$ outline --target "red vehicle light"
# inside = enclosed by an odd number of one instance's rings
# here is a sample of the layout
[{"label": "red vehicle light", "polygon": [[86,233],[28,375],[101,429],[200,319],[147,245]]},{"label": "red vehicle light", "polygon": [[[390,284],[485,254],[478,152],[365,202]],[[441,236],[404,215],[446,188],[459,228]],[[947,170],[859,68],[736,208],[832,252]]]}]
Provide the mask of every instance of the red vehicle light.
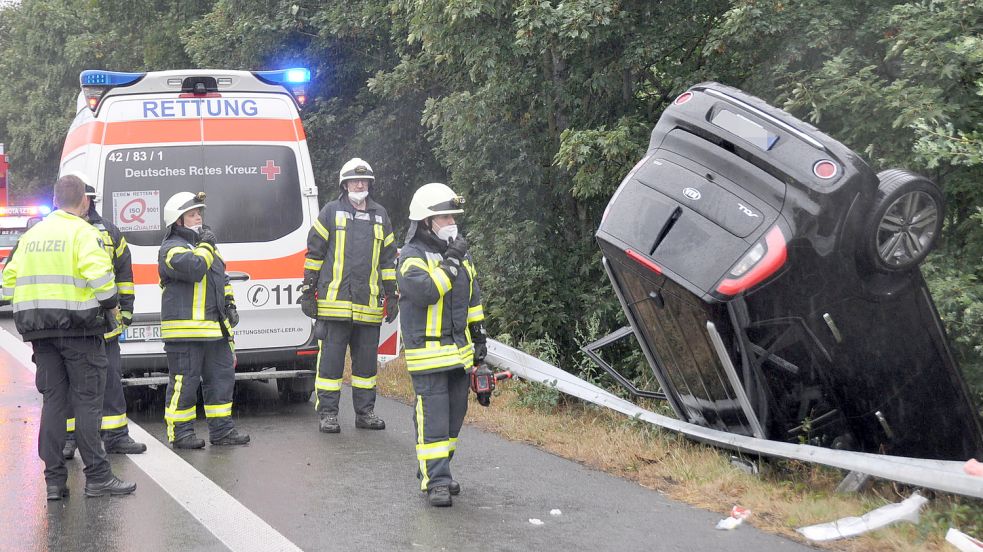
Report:
[{"label": "red vehicle light", "polygon": [[679,95],[674,101],[674,105],[681,105],[689,101],[693,96],[692,92],[687,91]]},{"label": "red vehicle light", "polygon": [[737,278],[725,278],[719,284],[716,291],[725,295],[732,296],[752,287],[766,279],[783,266],[787,258],[786,240],[779,226],[774,226],[766,235],[764,239],[766,250],[763,256],[749,269]]},{"label": "red vehicle light", "polygon": [[648,269],[658,274],[662,274],[662,269],[652,261],[632,250],[628,249],[629,250],[625,250],[627,256],[636,262]]},{"label": "red vehicle light", "polygon": [[835,177],[838,172],[838,168],[836,164],[828,160],[822,160],[814,163],[813,171],[816,176],[823,179],[829,179]]},{"label": "red vehicle light", "polygon": [[298,350],[296,353],[297,356],[311,356],[316,355],[319,353],[319,349],[306,349],[302,350]]}]

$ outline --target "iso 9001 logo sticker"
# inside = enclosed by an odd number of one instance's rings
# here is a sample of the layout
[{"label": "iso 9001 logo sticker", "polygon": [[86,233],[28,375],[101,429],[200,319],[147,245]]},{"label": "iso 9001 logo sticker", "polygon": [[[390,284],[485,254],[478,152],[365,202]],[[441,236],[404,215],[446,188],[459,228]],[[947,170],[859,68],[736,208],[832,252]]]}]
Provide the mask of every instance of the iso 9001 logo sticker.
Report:
[{"label": "iso 9001 logo sticker", "polygon": [[683,195],[687,198],[694,201],[701,199],[701,193],[697,190],[693,188],[688,187],[683,190]]}]

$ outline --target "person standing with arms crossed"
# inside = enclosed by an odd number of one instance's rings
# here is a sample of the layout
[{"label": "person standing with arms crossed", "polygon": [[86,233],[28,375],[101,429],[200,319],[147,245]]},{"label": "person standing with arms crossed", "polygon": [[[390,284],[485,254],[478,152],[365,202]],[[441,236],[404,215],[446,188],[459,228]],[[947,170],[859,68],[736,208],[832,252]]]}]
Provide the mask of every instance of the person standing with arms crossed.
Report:
[{"label": "person standing with arms crossed", "polygon": [[76,438],[85,468],[86,481],[84,491],[86,496],[119,495],[133,493],[137,484],[122,481],[113,474],[99,435],[107,369],[104,334],[110,330],[110,322],[118,310],[118,295],[111,262],[98,231],[85,220],[90,205],[82,182],[77,176],[64,176],[55,181],[54,202],[57,210],[26,232],[19,241],[18,252],[3,271],[3,298],[12,303],[16,328],[25,341],[32,343],[37,370],[36,384],[43,397],[38,449],[45,466],[47,500],[60,500],[68,495],[67,470],[62,452],[65,439],[69,405],[76,414]]},{"label": "person standing with arms crossed", "polygon": [[205,447],[205,441],[196,437],[194,428],[198,389],[201,385],[205,403],[204,408],[209,429],[209,439],[212,445],[244,445],[250,441],[250,436],[237,430],[231,416],[235,379],[232,329],[238,324],[239,318],[223,260],[217,249],[217,237],[211,229],[203,225],[204,193],[179,192],[166,201],[162,220],[168,229],[159,251],[158,268],[162,288],[161,309],[161,332],[168,363],[169,379],[165,396],[165,419],[168,440],[174,449],[197,449]]},{"label": "person standing with arms crossed", "polygon": [[[129,436],[126,403],[122,383],[122,365],[119,336],[132,321],[134,290],[131,257],[126,240],[115,225],[101,217],[95,207],[96,190],[88,184],[88,179],[83,173],[70,173],[85,182],[85,192],[90,204],[86,217],[89,223],[99,231],[105,248],[111,259],[119,297],[119,308],[115,326],[111,331],[105,334],[107,360],[108,364],[101,430],[102,439],[107,453],[124,454],[139,454],[146,450],[146,444],[136,442]],[[65,459],[73,459],[77,446],[74,435],[76,419],[70,414],[67,424],[68,435],[63,452]]]},{"label": "person standing with arms crossed", "polygon": [[346,352],[350,347],[352,362],[352,392],[356,427],[377,430],[385,429],[385,422],[375,414],[378,340],[383,316],[382,289],[387,299],[387,322],[396,317],[395,247],[391,224],[387,211],[368,196],[375,178],[371,166],[360,158],[352,158],[342,168],[339,176],[340,196],[323,207],[309,233],[301,300],[302,311],[315,320],[315,335],[319,341],[318,369],[315,383],[317,398],[315,406],[319,419],[319,432],[340,433],[338,414]]},{"label": "person standing with arms crossed", "polygon": [[468,406],[469,370],[487,356],[486,336],[483,326],[484,316],[475,269],[466,240],[458,234],[454,215],[463,213],[464,199],[443,183],[430,183],[419,188],[412,198],[409,210],[410,225],[406,242],[401,251],[397,278],[400,291],[401,327],[407,368],[411,376],[416,396],[415,403],[416,451],[421,490],[427,493],[430,505],[441,507],[452,506],[452,495],[460,494],[461,486],[452,478],[450,467]]}]

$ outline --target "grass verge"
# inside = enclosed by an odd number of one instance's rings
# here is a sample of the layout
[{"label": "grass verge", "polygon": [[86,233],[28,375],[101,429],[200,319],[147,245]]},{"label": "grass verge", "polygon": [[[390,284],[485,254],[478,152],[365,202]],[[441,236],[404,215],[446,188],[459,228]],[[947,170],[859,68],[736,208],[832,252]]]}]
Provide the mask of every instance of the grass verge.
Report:
[{"label": "grass verge", "polygon": [[[845,474],[839,470],[793,461],[761,461],[759,475],[749,474],[731,464],[731,452],[688,441],[677,434],[561,394],[554,389],[534,382],[501,382],[490,407],[480,407],[472,397],[466,422],[499,434],[508,439],[526,442],[552,453],[602,471],[630,479],[671,498],[726,515],[735,503],[753,511],[746,523],[806,543],[794,528],[863,514],[888,503],[900,501],[914,490],[880,481],[860,494],[837,494],[835,488]],[[818,548],[856,552],[935,551],[954,550],[943,539],[949,526],[978,537],[983,529],[983,501],[924,491],[931,502],[923,510],[919,525],[901,524],[849,539],[822,544]],[[414,395],[404,362],[398,358],[379,371],[380,393],[410,404]]]}]

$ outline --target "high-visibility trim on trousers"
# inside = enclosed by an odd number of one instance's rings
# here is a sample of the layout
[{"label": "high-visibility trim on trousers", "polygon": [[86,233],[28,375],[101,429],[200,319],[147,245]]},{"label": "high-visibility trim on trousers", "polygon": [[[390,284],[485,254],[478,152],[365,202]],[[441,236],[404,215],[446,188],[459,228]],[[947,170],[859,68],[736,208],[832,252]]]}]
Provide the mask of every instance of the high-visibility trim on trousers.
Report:
[{"label": "high-visibility trim on trousers", "polygon": [[127,416],[124,412],[123,414],[111,416],[103,416],[101,426],[101,430],[105,430],[118,429],[127,426],[128,422]]},{"label": "high-visibility trim on trousers", "polygon": [[450,451],[450,441],[440,441],[435,443],[417,444],[416,446],[417,458],[422,461],[433,459],[449,457]]},{"label": "high-visibility trim on trousers", "polygon": [[437,347],[427,348],[405,349],[405,357],[408,371],[414,371],[425,370],[444,367],[452,367],[461,364],[461,356],[459,348],[455,345],[446,345]]},{"label": "high-visibility trim on trousers", "polygon": [[[415,410],[417,433],[417,446],[424,444],[424,422],[423,397],[418,395]],[[421,459],[418,454],[419,469],[421,476],[421,491],[427,491],[430,479],[426,459]]]},{"label": "high-visibility trim on trousers", "polygon": [[231,416],[232,410],[232,402],[214,405],[205,404],[204,407],[205,413],[207,418],[226,417]]},{"label": "high-visibility trim on trousers", "polygon": [[317,376],[315,384],[316,388],[321,390],[328,391],[340,391],[342,386],[342,379],[330,379],[318,377]]},{"label": "high-visibility trim on trousers", "polygon": [[364,389],[374,389],[377,384],[377,377],[375,376],[368,378],[364,378],[352,375],[351,379],[351,383],[352,387]]}]

